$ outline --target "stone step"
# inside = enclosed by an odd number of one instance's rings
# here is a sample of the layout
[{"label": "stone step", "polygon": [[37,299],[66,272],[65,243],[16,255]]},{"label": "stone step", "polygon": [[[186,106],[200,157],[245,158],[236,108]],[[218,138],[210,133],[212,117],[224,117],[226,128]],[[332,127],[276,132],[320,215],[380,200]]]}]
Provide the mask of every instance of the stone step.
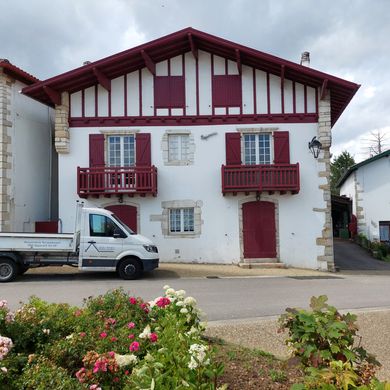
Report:
[{"label": "stone step", "polygon": [[252,263],[245,262],[242,262],[238,263],[238,266],[244,269],[260,269],[264,268],[265,269],[269,268],[282,269],[286,269],[287,267],[284,263],[278,262],[250,262]]}]

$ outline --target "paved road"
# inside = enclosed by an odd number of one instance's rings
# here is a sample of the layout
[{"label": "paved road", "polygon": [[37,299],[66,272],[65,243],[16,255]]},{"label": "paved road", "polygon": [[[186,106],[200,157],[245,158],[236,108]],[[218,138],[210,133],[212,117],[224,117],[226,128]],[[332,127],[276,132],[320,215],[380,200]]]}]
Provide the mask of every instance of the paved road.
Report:
[{"label": "paved road", "polygon": [[374,273],[381,274],[387,273],[386,274],[390,275],[390,263],[384,262],[373,258],[367,251],[351,241],[345,240],[335,239],[334,242],[335,265],[340,268],[341,271],[356,271],[362,274],[370,274]]},{"label": "paved road", "polygon": [[300,279],[285,277],[221,278],[217,279],[199,278],[189,278],[175,279],[163,277],[159,279],[157,271],[145,279],[134,281],[122,281],[112,275],[104,274],[84,274],[64,275],[26,274],[23,278],[16,282],[0,285],[0,299],[7,299],[15,310],[20,301],[26,301],[30,295],[36,295],[49,301],[56,302],[67,302],[74,305],[81,305],[84,297],[101,294],[110,289],[121,287],[133,294],[149,300],[161,295],[163,285],[168,284],[177,289],[184,289],[198,300],[200,308],[204,311],[210,321],[217,320],[240,319],[274,315],[278,315],[284,311],[286,307],[296,306],[303,307],[307,306],[312,295],[328,294],[331,303],[342,309],[350,309],[380,307],[390,307],[390,276],[371,276],[328,274],[318,277],[304,277]]}]

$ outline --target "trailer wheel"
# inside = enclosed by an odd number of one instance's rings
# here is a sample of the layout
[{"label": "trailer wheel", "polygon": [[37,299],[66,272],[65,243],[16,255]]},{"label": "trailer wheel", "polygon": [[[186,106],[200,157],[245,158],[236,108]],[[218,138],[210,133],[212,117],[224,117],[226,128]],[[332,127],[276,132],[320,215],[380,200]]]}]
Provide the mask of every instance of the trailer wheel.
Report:
[{"label": "trailer wheel", "polygon": [[117,270],[118,274],[122,279],[127,280],[132,280],[136,279],[140,277],[142,273],[142,266],[138,260],[133,258],[129,258],[122,261],[121,261],[119,265]]},{"label": "trailer wheel", "polygon": [[18,274],[18,265],[12,260],[11,259],[2,257],[3,258],[0,258],[0,283],[9,282],[15,279]]}]

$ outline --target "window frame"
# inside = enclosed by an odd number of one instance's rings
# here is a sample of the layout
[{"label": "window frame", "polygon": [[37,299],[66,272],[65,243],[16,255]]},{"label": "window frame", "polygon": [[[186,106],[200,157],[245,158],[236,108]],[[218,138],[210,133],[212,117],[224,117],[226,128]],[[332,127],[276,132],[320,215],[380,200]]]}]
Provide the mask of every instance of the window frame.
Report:
[{"label": "window frame", "polygon": [[[107,216],[99,214],[89,214],[89,233],[90,237],[114,237],[114,233],[116,232],[120,233],[120,237],[127,237],[127,236],[123,231],[123,229],[114,222],[114,220]],[[92,230],[93,226],[93,217],[97,217],[96,216],[101,218],[105,220],[103,223],[105,224],[105,231],[100,233],[99,232],[95,232]],[[107,230],[108,222],[112,227],[112,231],[110,234]]]},{"label": "window frame", "polygon": [[[107,167],[136,167],[136,138],[135,134],[111,134],[107,136]],[[112,146],[111,139],[119,138],[119,150],[119,164],[111,164],[111,158],[113,157],[113,160],[117,160],[118,156],[111,156],[112,153],[111,148],[111,144]],[[132,141],[127,143],[129,146],[128,155],[130,156],[126,157],[125,154],[125,139],[127,138],[132,139]],[[125,163],[125,158],[129,158],[129,162]],[[113,152],[116,153],[116,150]]]},{"label": "window frame", "polygon": [[[269,165],[273,164],[274,159],[273,140],[273,133],[269,132],[243,132],[242,135],[242,160],[244,165]],[[247,161],[246,137],[254,137],[255,137],[254,141],[255,145],[251,150],[254,150],[254,161],[251,154]],[[268,144],[266,148],[269,150],[269,153],[260,153],[261,148],[260,145],[261,138],[265,136],[269,137],[268,138]],[[270,159],[265,159],[268,155]],[[264,160],[262,162],[261,156]]]},{"label": "window frame", "polygon": [[[168,222],[169,226],[169,235],[192,235],[196,234],[195,229],[195,207],[179,207],[177,208],[169,208],[169,220]],[[178,221],[180,230],[172,230],[172,222],[173,214],[177,214],[175,216],[176,224],[175,222],[175,227]],[[189,211],[191,213],[185,213]],[[187,230],[185,229],[187,224]]]},{"label": "window frame", "polygon": [[[190,135],[191,134],[179,134],[171,133],[173,134],[168,134],[168,161],[169,163],[180,162],[188,162],[189,160]],[[175,137],[178,139],[177,146],[178,144],[177,151],[177,156],[172,156],[173,152],[173,149],[171,145],[171,139],[172,141]],[[186,140],[186,145],[183,146],[183,140]],[[173,158],[176,157],[178,158]]]},{"label": "window frame", "polygon": [[[390,243],[390,225],[390,221],[379,221],[379,238],[380,242],[389,243]],[[383,240],[382,237],[383,239],[382,233],[381,235],[382,229],[380,228],[384,228],[387,227],[387,236],[389,239],[387,240]],[[385,228],[384,230],[386,230]]]}]

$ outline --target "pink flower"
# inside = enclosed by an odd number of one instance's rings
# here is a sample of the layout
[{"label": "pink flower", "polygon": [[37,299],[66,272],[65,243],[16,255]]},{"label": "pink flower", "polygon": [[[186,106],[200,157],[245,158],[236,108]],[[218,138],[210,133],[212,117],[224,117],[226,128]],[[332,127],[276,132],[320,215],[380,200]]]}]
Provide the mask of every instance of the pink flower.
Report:
[{"label": "pink flower", "polygon": [[81,337],[85,337],[86,335],[86,333],[84,332],[80,332],[79,335]]},{"label": "pink flower", "polygon": [[130,297],[129,300],[130,304],[134,305],[137,304],[137,299],[134,297]]},{"label": "pink flower", "polygon": [[135,327],[135,323],[133,322],[129,322],[127,325],[128,328],[131,329]]},{"label": "pink flower", "polygon": [[139,342],[135,341],[134,342],[133,341],[129,347],[129,350],[133,352],[138,351],[140,346]]},{"label": "pink flower", "polygon": [[83,312],[81,312],[83,311],[79,309],[75,311],[74,314],[77,318],[78,317],[81,316]]},{"label": "pink flower", "polygon": [[101,387],[100,388],[98,384],[94,384],[90,386],[89,389],[92,390],[102,390]]},{"label": "pink flower", "polygon": [[75,375],[77,379],[78,379],[80,383],[83,383],[85,380],[85,373],[86,369],[84,367],[82,368],[78,371],[77,371]]},{"label": "pink flower", "polygon": [[129,339],[133,339],[134,338],[134,334],[129,334],[128,337]]},{"label": "pink flower", "polygon": [[111,337],[111,341],[114,342],[118,340],[117,337]]},{"label": "pink flower", "polygon": [[125,375],[129,375],[130,371],[129,373],[129,370],[126,370],[125,373]]},{"label": "pink flower", "polygon": [[107,337],[107,333],[105,332],[101,332],[100,334],[100,338],[104,339],[105,338]]},{"label": "pink flower", "polygon": [[105,372],[107,371],[107,363],[106,359],[102,358],[100,358],[94,363],[93,373],[96,373],[100,371]]},{"label": "pink flower", "polygon": [[149,308],[147,303],[142,303],[140,306],[140,307],[145,313],[149,313]]},{"label": "pink flower", "polygon": [[161,308],[163,308],[167,306],[171,303],[170,299],[166,297],[162,297],[157,300],[156,305]]},{"label": "pink flower", "polygon": [[149,338],[152,343],[157,342],[158,338],[158,335],[155,333],[151,333],[149,336]]},{"label": "pink flower", "polygon": [[108,355],[112,358],[115,356],[115,352],[114,351],[110,351],[109,353],[108,351]]},{"label": "pink flower", "polygon": [[114,383],[118,383],[120,379],[118,378],[120,377],[114,377],[113,380]]}]

